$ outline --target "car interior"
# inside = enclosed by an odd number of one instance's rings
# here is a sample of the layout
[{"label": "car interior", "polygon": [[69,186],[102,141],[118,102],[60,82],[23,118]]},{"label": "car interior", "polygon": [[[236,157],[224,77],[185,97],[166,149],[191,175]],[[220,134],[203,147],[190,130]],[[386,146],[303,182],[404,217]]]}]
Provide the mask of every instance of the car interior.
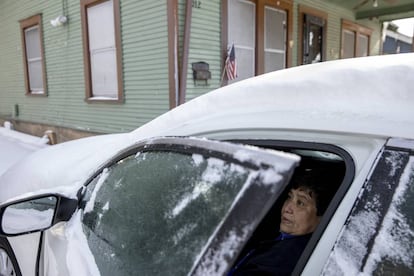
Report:
[{"label": "car interior", "polygon": [[[300,142],[295,142],[291,143],[287,142],[263,141],[244,141],[242,142],[257,146],[279,150],[296,154],[302,158],[300,164],[295,170],[292,179],[304,174],[317,174],[317,177],[321,177],[321,183],[325,184],[324,190],[331,199],[330,205],[327,211],[323,215],[328,218],[333,214],[332,209],[335,209],[346,190],[346,186],[350,184],[354,172],[353,163],[349,155],[340,149],[329,145],[312,144]],[[290,183],[286,188],[262,220],[247,243],[235,262],[236,263],[261,241],[275,239],[279,234],[279,227],[281,216],[281,209],[284,202],[290,189]],[[322,221],[312,236],[321,236],[329,218]],[[315,244],[311,245],[309,244],[302,255],[301,260],[308,257]],[[335,205],[331,200],[335,198]],[[321,224],[325,221],[325,225]]]}]

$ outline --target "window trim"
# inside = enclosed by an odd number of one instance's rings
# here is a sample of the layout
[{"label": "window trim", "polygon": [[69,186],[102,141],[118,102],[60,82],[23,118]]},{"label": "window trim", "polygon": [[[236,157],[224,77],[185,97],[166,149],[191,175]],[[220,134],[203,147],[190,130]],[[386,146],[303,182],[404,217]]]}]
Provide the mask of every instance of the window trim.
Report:
[{"label": "window trim", "polygon": [[325,24],[323,28],[322,51],[322,61],[326,61],[327,53],[326,48],[327,50],[327,40],[328,18],[328,13],[324,12],[320,10],[316,9],[300,4],[298,6],[299,19],[298,20],[298,33],[299,37],[298,46],[298,65],[303,65],[303,46],[304,34],[303,29],[304,19],[304,15],[308,14],[309,15],[321,18],[325,21]]},{"label": "window trim", "polygon": [[94,99],[92,88],[92,80],[91,63],[89,51],[89,36],[88,31],[87,8],[100,4],[110,0],[81,0],[80,7],[81,5],[81,12],[82,36],[84,68],[85,90],[85,101],[88,103],[93,103],[97,102],[102,103],[124,103],[123,80],[122,52],[121,35],[120,12],[120,5],[119,0],[113,0],[114,25],[115,39],[116,54],[117,78],[117,98],[111,99]]},{"label": "window trim", "polygon": [[[45,60],[43,40],[42,15],[41,14],[37,14],[32,16],[25,19],[19,21],[20,25],[21,37],[22,52],[24,73],[25,83],[25,96],[47,97],[47,85]],[[26,43],[25,30],[38,25],[39,30],[40,52],[41,57],[42,75],[43,93],[33,93],[30,89],[30,80],[28,62],[26,50]]]},{"label": "window trim", "polygon": [[357,52],[357,51],[359,44],[359,35],[364,35],[368,37],[368,43],[367,56],[371,55],[370,54],[371,42],[371,38],[373,30],[367,27],[363,26],[351,21],[342,18],[341,23],[341,42],[340,59],[344,58],[344,41],[345,43],[344,35],[346,30],[354,33],[355,35],[354,52],[354,56],[352,57],[358,57]]}]

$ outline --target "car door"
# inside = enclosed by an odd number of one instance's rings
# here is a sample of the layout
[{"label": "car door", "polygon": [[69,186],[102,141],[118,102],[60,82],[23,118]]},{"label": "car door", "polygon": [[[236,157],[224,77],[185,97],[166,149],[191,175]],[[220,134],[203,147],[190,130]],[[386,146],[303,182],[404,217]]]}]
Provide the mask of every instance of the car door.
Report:
[{"label": "car door", "polygon": [[324,268],[322,275],[414,275],[414,140],[390,139],[387,143],[360,194],[347,221],[340,234]]},{"label": "car door", "polygon": [[[86,194],[83,201],[81,224],[87,246],[66,246],[66,251],[59,245],[59,240],[46,231],[43,258],[44,275],[57,270],[71,275],[70,268],[77,267],[76,273],[83,274],[120,275],[184,275],[192,272],[196,274],[221,274],[227,271],[262,218],[284,189],[299,161],[299,157],[293,154],[261,149],[255,147],[193,138],[159,138],[142,143],[127,150],[116,157],[91,178],[86,187]],[[79,268],[79,256],[84,256],[82,264],[88,263],[88,268],[82,271]]]}]

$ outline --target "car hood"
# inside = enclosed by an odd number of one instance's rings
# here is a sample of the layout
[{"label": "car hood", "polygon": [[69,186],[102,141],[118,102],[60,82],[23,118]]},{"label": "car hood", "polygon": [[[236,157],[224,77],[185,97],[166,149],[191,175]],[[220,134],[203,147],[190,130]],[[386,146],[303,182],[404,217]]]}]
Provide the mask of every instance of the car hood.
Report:
[{"label": "car hood", "polygon": [[40,194],[53,188],[53,192],[62,193],[66,195],[74,195],[79,187],[106,161],[124,148],[133,144],[136,140],[128,133],[123,134],[115,134],[95,136],[54,145],[37,151],[28,156],[13,166],[0,177],[0,204],[10,199],[14,199],[20,195],[26,196],[30,193]]}]

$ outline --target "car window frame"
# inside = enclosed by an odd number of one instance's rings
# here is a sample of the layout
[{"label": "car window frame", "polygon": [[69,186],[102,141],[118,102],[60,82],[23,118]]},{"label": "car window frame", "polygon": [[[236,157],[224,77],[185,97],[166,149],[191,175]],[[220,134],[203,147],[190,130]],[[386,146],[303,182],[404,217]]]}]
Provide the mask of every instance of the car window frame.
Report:
[{"label": "car window frame", "polygon": [[[267,158],[263,158],[262,162],[258,164],[258,153],[250,160],[240,160],[234,157],[232,150],[228,149],[230,142],[203,138],[189,137],[175,137],[160,137],[142,141],[123,150],[104,164],[89,177],[84,186],[87,190],[89,184],[106,168],[108,168],[120,161],[139,152],[146,152],[156,150],[168,150],[174,149],[180,152],[187,152],[190,154],[202,154],[203,156],[214,157],[250,168],[257,170],[273,166],[276,160],[282,160],[282,157]],[[258,206],[262,206],[261,213],[250,218],[253,222],[249,233],[242,242],[238,244],[237,249],[231,258],[227,262],[226,270],[229,270],[246,243],[264,216],[283,192],[288,184],[295,168],[299,163],[299,159],[295,162],[292,161],[291,167],[283,173],[283,177],[276,183],[281,185],[277,191],[270,192],[273,189],[267,189],[265,193],[262,185],[257,185],[257,181],[253,181],[249,186],[250,192],[244,192],[242,196],[238,195],[235,200],[227,215],[210,238],[205,247],[200,253],[199,257],[193,264],[193,268],[189,271],[189,275],[192,275],[206,263],[210,261],[209,249],[213,247],[219,247],[223,242],[223,234],[236,222],[244,221],[237,216],[245,216],[244,205],[240,203],[250,197],[254,199],[256,191],[262,189],[259,193],[267,196],[268,201],[264,205],[262,200]],[[246,150],[254,152],[250,144],[243,145],[232,143],[234,148]],[[257,147],[263,156],[268,155],[263,148]],[[80,208],[85,208],[87,202],[81,201]],[[258,201],[249,199],[250,202]],[[194,150],[189,153],[189,149]]]}]

